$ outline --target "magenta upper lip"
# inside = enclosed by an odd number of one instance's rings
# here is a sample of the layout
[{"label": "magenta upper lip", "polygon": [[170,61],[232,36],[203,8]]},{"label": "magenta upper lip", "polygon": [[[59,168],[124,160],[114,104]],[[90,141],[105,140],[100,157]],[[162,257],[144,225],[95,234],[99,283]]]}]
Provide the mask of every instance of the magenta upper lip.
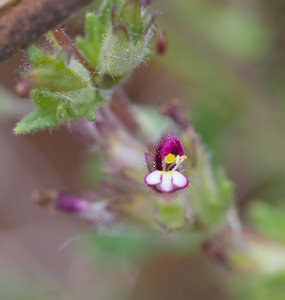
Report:
[{"label": "magenta upper lip", "polygon": [[173,133],[169,134],[164,135],[158,143],[156,147],[155,156],[154,154],[155,169],[158,170],[163,170],[163,161],[166,156],[170,153],[171,153],[176,156],[178,155],[183,157],[184,153],[181,142],[180,141]]}]

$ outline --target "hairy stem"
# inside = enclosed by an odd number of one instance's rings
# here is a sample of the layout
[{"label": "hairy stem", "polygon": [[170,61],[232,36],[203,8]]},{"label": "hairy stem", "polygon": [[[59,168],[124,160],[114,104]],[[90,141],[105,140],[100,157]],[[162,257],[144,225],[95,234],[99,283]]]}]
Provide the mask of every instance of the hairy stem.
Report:
[{"label": "hairy stem", "polygon": [[81,54],[77,48],[73,43],[66,33],[63,30],[60,26],[56,26],[55,29],[52,30],[52,33],[57,43],[64,49],[70,51],[72,56],[85,66],[92,74],[95,73],[95,70]]}]

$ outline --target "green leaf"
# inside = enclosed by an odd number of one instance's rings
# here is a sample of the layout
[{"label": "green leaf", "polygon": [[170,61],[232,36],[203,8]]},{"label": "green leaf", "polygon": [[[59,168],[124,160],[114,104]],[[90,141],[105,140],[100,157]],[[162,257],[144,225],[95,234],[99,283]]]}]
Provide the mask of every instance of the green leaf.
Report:
[{"label": "green leaf", "polygon": [[113,33],[111,27],[104,37],[102,42],[102,46],[100,55],[99,60],[99,72],[104,74],[105,73],[109,74],[112,76],[121,76],[125,75],[129,72],[135,68],[144,60],[144,56],[146,48],[141,40],[135,44],[128,42],[124,34],[120,31],[117,31],[114,35]]},{"label": "green leaf", "polygon": [[72,109],[71,106],[65,103],[61,103],[57,106],[56,113],[57,119],[61,122],[62,122],[74,119],[76,118]]},{"label": "green leaf", "polygon": [[185,206],[177,201],[173,202],[167,202],[163,201],[157,206],[156,220],[158,223],[169,230],[176,230],[185,226],[186,217],[185,214]]},{"label": "green leaf", "polygon": [[[233,188],[232,184],[226,177],[221,175],[222,173],[215,174],[210,168],[206,166],[198,170],[193,172],[191,179],[190,196],[190,200],[194,210],[196,216],[200,223],[206,228],[210,228],[215,225],[219,226],[225,219],[233,198]],[[214,177],[218,175],[218,179]]]},{"label": "green leaf", "polygon": [[59,102],[63,100],[63,98],[60,94],[51,92],[46,90],[34,89],[33,89],[30,94],[31,99],[32,99],[37,106],[44,109],[45,108],[50,108],[50,107],[58,105]]},{"label": "green leaf", "polygon": [[185,134],[182,138],[185,154],[189,155],[194,165],[185,164],[186,171],[189,175],[190,182],[189,193],[190,197],[189,199],[196,219],[201,227],[205,229],[210,229],[216,226],[220,226],[225,220],[232,203],[234,186],[225,176],[223,170],[213,168],[209,155],[199,140],[198,136],[190,137],[189,139],[189,133],[185,132]]},{"label": "green leaf", "polygon": [[53,59],[54,58],[46,54],[37,47],[33,45],[31,45],[26,49],[27,53],[27,54],[31,62],[34,66],[36,66],[40,65],[44,63],[51,62]]},{"label": "green leaf", "polygon": [[75,72],[71,69],[65,66],[63,62],[59,60],[56,60],[48,63],[42,64],[31,70],[29,74],[32,82],[33,87],[40,88],[44,88],[49,89],[53,91],[61,91],[65,92],[82,88],[87,86],[87,82]]},{"label": "green leaf", "polygon": [[85,26],[86,38],[79,38],[76,42],[78,47],[89,62],[90,64],[96,68],[98,64],[98,59],[99,59],[102,36],[104,33],[103,27],[101,23],[96,15],[92,13],[87,13],[86,16]]},{"label": "green leaf", "polygon": [[137,42],[141,37],[143,33],[143,22],[141,14],[141,7],[138,1],[132,0],[127,0],[122,7],[119,16],[119,23],[124,24],[129,29],[129,33],[131,38],[133,42]]},{"label": "green leaf", "polygon": [[[99,15],[99,19],[101,23],[105,30],[106,29],[107,29],[111,23],[111,16],[112,8],[114,4],[114,1],[112,0],[103,0],[99,10],[100,11]],[[120,1],[121,3],[121,0]]]},{"label": "green leaf", "polygon": [[123,234],[119,235],[107,236],[109,235],[101,236],[96,236],[95,234],[91,241],[92,243],[92,250],[95,255],[101,260],[111,261],[114,262],[124,260],[130,261],[139,259],[145,256],[154,246],[151,242],[138,235],[133,234],[125,235],[127,234]]},{"label": "green leaf", "polygon": [[279,300],[283,300],[285,293],[285,271],[279,273],[266,276],[244,276],[235,277],[231,282],[229,291],[235,295],[235,299],[246,300],[266,300],[270,299]]},{"label": "green leaf", "polygon": [[285,204],[270,204],[259,201],[257,202],[253,202],[250,206],[248,211],[248,215],[253,225],[261,231],[267,235],[281,242],[285,243]]},{"label": "green leaf", "polygon": [[51,128],[56,126],[60,123],[59,122],[54,111],[52,111],[41,109],[37,109],[24,117],[21,121],[19,121],[14,129],[14,133],[17,134],[23,134],[32,132],[37,131],[43,129]]}]

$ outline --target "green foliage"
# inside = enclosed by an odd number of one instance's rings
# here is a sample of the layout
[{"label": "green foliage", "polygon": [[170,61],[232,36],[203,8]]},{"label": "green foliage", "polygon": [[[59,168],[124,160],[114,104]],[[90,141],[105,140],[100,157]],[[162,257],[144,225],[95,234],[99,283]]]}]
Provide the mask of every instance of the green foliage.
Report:
[{"label": "green foliage", "polygon": [[85,24],[86,36],[85,38],[78,38],[76,42],[78,47],[82,52],[85,56],[89,63],[96,68],[98,66],[99,60],[100,51],[102,36],[104,32],[104,27],[97,16],[93,13],[87,13],[86,16]]},{"label": "green foliage", "polygon": [[285,208],[284,204],[270,204],[266,203],[259,201],[261,202],[255,202],[249,206],[248,214],[249,218],[254,226],[262,232],[267,235],[285,244]]},{"label": "green foliage", "polygon": [[52,91],[59,92],[66,92],[80,89],[87,86],[89,84],[84,79],[69,66],[68,67],[60,60],[55,58],[52,62],[48,62],[40,65],[32,70],[29,74],[34,88],[44,88]]},{"label": "green foliage", "polygon": [[34,67],[27,75],[30,79],[33,88],[30,95],[33,101],[39,109],[36,110],[25,117],[18,123],[13,132],[17,134],[27,133],[44,129],[55,127],[61,123],[66,121],[70,121],[84,116],[88,120],[95,120],[95,109],[100,99],[96,91],[91,82],[90,73],[83,67],[84,66],[72,57],[68,63],[65,55],[51,56],[46,55],[39,49],[34,46],[30,46],[27,50],[30,60],[35,63]]},{"label": "green foliage", "polygon": [[213,171],[208,169],[207,167],[205,168],[200,167],[200,169],[194,171],[192,176],[190,193],[191,201],[192,206],[199,223],[200,221],[203,226],[210,228],[215,225],[221,225],[221,223],[225,221],[226,216],[229,209],[232,204],[233,196],[233,186],[232,182],[227,179],[224,174],[220,170],[213,173]]},{"label": "green foliage", "polygon": [[133,263],[133,262],[141,260],[150,255],[153,255],[159,253],[166,253],[170,251],[182,254],[188,254],[197,249],[198,241],[202,241],[200,237],[192,235],[192,236],[177,232],[175,234],[159,232],[161,234],[156,234],[152,231],[148,231],[145,227],[141,230],[134,224],[125,224],[125,226],[121,226],[117,224],[115,229],[107,228],[102,231],[98,232],[93,231],[87,240],[89,249],[90,249],[94,258],[100,262],[108,263],[121,262]]},{"label": "green foliage", "polygon": [[34,66],[38,66],[44,63],[46,63],[50,62],[54,60],[53,57],[46,54],[37,47],[33,45],[31,45],[26,49],[27,53],[27,54],[31,62]]},{"label": "green foliage", "polygon": [[117,19],[119,24],[120,23],[125,24],[127,28],[129,28],[131,40],[135,43],[139,40],[143,33],[147,24],[144,25],[148,19],[147,17],[145,21],[142,17],[141,9],[140,4],[136,1],[126,1],[124,5],[123,4]]},{"label": "green foliage", "polygon": [[16,134],[20,134],[32,132],[40,129],[44,129],[51,128],[56,126],[60,123],[59,122],[56,115],[54,111],[50,111],[45,109],[37,109],[24,117],[21,121],[17,123],[16,128],[15,126],[14,131]]},{"label": "green foliage", "polygon": [[150,37],[150,33],[145,32],[150,21],[149,14],[142,15],[140,4],[136,1],[132,0],[122,1],[118,2],[114,14],[113,25],[111,22],[111,14],[113,1],[105,1],[102,6],[99,14],[89,13],[86,16],[85,27],[86,37],[77,39],[77,45],[87,59],[99,74],[108,74],[114,77],[120,77],[125,75],[141,63],[148,54],[148,44]]},{"label": "green foliage", "polygon": [[[61,47],[56,37],[52,32],[48,33],[49,42],[52,49],[45,53],[33,44],[27,48],[27,54],[33,66],[30,71],[25,74],[31,85],[31,98],[39,109],[29,115],[19,122],[14,130],[15,134],[26,133],[56,126],[62,123],[80,118],[85,118],[90,121],[96,120],[95,110],[101,101],[108,98],[106,91],[114,86],[119,80],[142,62],[149,53],[148,44],[151,34],[151,29],[147,30],[150,20],[150,15],[142,13],[140,4],[134,0],[117,1],[114,7],[115,1],[107,0],[102,3],[99,14],[90,12],[86,14],[85,27],[85,37],[77,39],[77,45],[84,58],[78,58],[73,52],[69,53],[74,46],[68,45]],[[109,85],[105,75],[112,76],[113,82]],[[44,116],[44,120],[35,120],[39,116]],[[86,63],[81,61],[85,59]]]},{"label": "green foliage", "polygon": [[243,278],[236,278],[236,281],[231,284],[231,289],[232,287],[231,293],[234,293],[237,299],[244,300],[266,300],[270,299],[279,300],[283,300],[285,295],[285,272],[281,272],[276,274],[264,276],[256,276],[254,277],[246,276]]},{"label": "green foliage", "polygon": [[139,235],[134,235],[134,232],[125,232],[125,233],[121,231],[118,235],[108,235],[108,234],[100,236],[101,235],[95,236],[91,239],[91,247],[93,254],[101,260],[108,261],[119,261],[124,260],[131,261],[135,260],[140,259],[146,255],[155,248],[155,243],[152,243],[150,239],[146,239]]},{"label": "green foliage", "polygon": [[194,159],[194,166],[189,171],[189,176],[191,184],[189,191],[191,206],[193,208],[195,217],[202,227],[209,228],[222,224],[225,220],[228,211],[232,204],[234,187],[232,182],[226,177],[222,169],[215,169],[211,164],[209,155],[199,140],[199,142],[194,140],[187,141],[184,136],[183,140],[189,153],[193,155],[190,159]]},{"label": "green foliage", "polygon": [[185,220],[187,217],[187,211],[185,211],[185,206],[184,206],[180,203],[177,201],[172,201],[170,202],[162,201],[158,204],[157,208],[156,219],[157,223],[168,230],[177,230],[183,228],[185,225]]}]

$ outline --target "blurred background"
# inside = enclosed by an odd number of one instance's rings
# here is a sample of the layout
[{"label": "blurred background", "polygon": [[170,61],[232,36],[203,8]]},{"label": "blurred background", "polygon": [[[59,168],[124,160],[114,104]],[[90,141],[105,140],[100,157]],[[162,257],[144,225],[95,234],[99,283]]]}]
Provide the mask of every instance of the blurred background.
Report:
[{"label": "blurred background", "polygon": [[[146,105],[154,105],[154,109],[174,98],[179,98],[188,113],[189,119],[194,125],[211,154],[213,163],[222,166],[236,187],[236,200],[242,218],[246,224],[252,223],[277,241],[285,242],[285,155],[284,131],[285,127],[285,46],[284,25],[285,2],[281,0],[155,0],[152,7],[159,13],[158,25],[165,30],[168,42],[168,52],[163,56],[153,55],[147,64],[140,66],[123,84],[128,95],[134,102]],[[64,129],[23,136],[13,136],[12,130],[21,113],[29,111],[29,101],[16,98],[14,90],[21,68],[27,62],[22,52],[0,65],[0,278],[0,300],[25,299],[167,299],[241,299],[222,280],[223,270],[219,269],[207,258],[200,254],[183,254],[167,252],[148,256],[139,261],[129,261],[127,253],[122,259],[116,259],[116,247],[105,256],[95,255],[89,242],[89,233],[85,234],[82,224],[58,214],[50,213],[35,206],[30,199],[35,190],[54,188],[76,192],[90,186],[83,168],[86,159],[85,148]],[[74,36],[82,31],[83,11],[64,23],[67,32]],[[19,115],[15,116],[11,102],[16,103],[19,109]],[[243,299],[264,299],[261,295]],[[279,291],[280,299],[285,299],[285,294]]]}]

